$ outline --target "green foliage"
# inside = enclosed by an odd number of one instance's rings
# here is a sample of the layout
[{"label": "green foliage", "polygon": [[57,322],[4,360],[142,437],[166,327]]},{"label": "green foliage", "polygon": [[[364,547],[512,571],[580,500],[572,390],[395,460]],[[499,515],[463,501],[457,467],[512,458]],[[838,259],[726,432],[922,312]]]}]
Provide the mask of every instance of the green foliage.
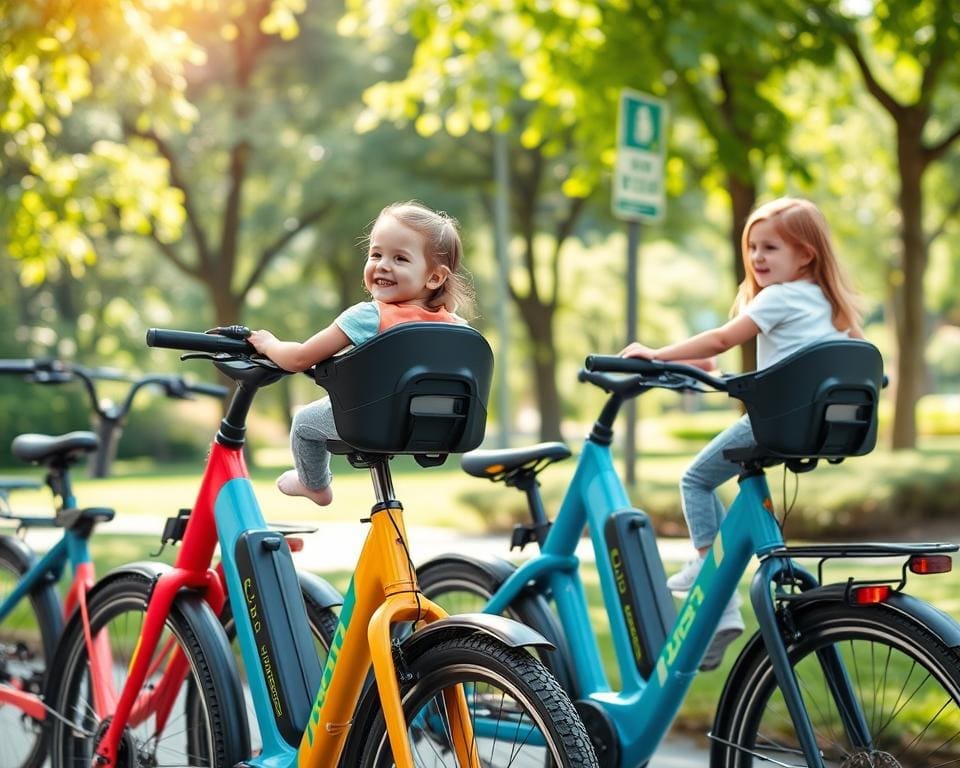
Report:
[{"label": "green foliage", "polygon": [[10,254],[25,262],[20,277],[26,285],[43,281],[50,265],[65,264],[78,274],[95,259],[94,239],[108,230],[143,231],[153,219],[160,238],[177,237],[182,214],[180,197],[167,188],[166,163],[146,146],[115,142],[121,126],[118,119],[108,120],[112,127],[99,137],[85,129],[93,119],[103,122],[104,114],[84,112],[84,105],[106,95],[125,106],[122,118],[156,130],[178,129],[192,120],[193,112],[184,95],[184,69],[202,54],[176,25],[176,2],[167,7],[168,13],[150,11],[134,0],[111,0],[95,3],[65,4],[53,1],[8,3],[0,33],[0,135],[3,139],[0,172],[19,181],[6,187],[0,211],[0,221],[10,236]]},{"label": "green foliage", "polygon": [[951,394],[941,395],[927,395],[921,398],[918,404],[918,430],[924,435],[945,437],[950,436],[960,436],[960,395],[956,394],[955,386]]}]

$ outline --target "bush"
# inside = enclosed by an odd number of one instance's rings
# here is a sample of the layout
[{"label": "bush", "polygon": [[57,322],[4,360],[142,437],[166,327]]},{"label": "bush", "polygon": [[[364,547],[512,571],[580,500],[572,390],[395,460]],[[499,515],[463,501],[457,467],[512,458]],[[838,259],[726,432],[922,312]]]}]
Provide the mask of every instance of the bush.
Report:
[{"label": "bush", "polygon": [[918,430],[922,435],[945,436],[960,436],[960,395],[928,395],[921,398],[917,407]]},{"label": "bush", "polygon": [[[868,456],[849,459],[838,465],[823,463],[814,471],[800,475],[784,474],[781,466],[769,469],[767,476],[778,519],[793,498],[796,482],[797,496],[787,520],[786,531],[788,539],[896,539],[902,537],[918,539],[937,536],[937,530],[946,530],[949,537],[960,531],[960,452],[957,439],[928,439],[919,450],[891,452],[880,447]],[[627,489],[633,504],[649,514],[661,535],[686,537],[687,532],[680,505],[678,481],[693,455],[693,446],[682,452],[644,451],[638,462],[639,488]],[[465,506],[473,508],[488,531],[509,531],[514,524],[530,522],[524,494],[499,484],[493,485],[477,480],[478,486],[460,494],[458,498]],[[554,518],[575,466],[573,458],[547,469],[539,476],[547,517]],[[735,479],[719,490],[728,505],[738,490]]]},{"label": "bush", "polygon": [[219,419],[219,403],[212,401],[174,402],[157,397],[148,407],[135,407],[135,412],[130,415],[120,438],[117,450],[117,458],[125,459],[147,457],[162,462],[197,460],[205,456]]}]

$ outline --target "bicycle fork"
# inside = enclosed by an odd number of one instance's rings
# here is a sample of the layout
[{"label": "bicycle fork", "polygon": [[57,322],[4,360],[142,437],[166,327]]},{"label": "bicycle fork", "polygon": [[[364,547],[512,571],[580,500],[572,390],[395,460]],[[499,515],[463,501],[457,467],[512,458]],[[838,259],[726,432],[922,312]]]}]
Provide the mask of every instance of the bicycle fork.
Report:
[{"label": "bicycle fork", "polygon": [[[178,690],[188,671],[187,661],[179,647],[173,648],[168,644],[159,656],[155,654],[170,610],[181,588],[193,588],[203,590],[217,615],[225,602],[225,593],[216,572],[211,570],[201,573],[183,569],[174,569],[157,579],[151,594],[142,631],[130,662],[127,679],[118,700],[112,686],[112,661],[106,632],[92,634],[88,617],[84,614],[84,632],[91,668],[91,682],[99,722],[110,716],[110,723],[95,749],[94,766],[115,766],[124,729],[129,724],[137,724],[151,714],[156,715],[158,729],[165,723]],[[150,702],[144,700],[144,685],[148,675],[167,659],[164,684],[149,693]]]},{"label": "bicycle fork", "polygon": [[[402,623],[433,622],[446,617],[446,612],[422,594],[416,581],[416,572],[410,561],[401,503],[394,498],[388,467],[381,462],[370,467],[378,499],[370,518],[371,530],[363,547],[354,576],[344,600],[340,619],[321,682],[297,756],[299,766],[328,766],[340,756],[368,668],[372,663],[388,736],[396,768],[414,768],[399,685],[408,671],[398,667],[394,654],[393,625]],[[444,691],[443,702],[449,717],[450,735],[460,766],[481,768],[463,684]]]},{"label": "bicycle fork", "polygon": [[[823,768],[823,756],[817,744],[809,714],[803,700],[799,684],[788,654],[781,621],[778,619],[770,585],[780,582],[780,576],[788,571],[791,579],[800,583],[801,589],[805,591],[820,586],[813,576],[790,561],[779,557],[771,557],[762,562],[751,584],[750,595],[765,647],[770,657],[774,673],[808,765],[812,768]],[[869,750],[873,745],[869,726],[853,689],[853,685],[837,648],[832,645],[818,651],[817,656],[845,731],[854,747]]]}]

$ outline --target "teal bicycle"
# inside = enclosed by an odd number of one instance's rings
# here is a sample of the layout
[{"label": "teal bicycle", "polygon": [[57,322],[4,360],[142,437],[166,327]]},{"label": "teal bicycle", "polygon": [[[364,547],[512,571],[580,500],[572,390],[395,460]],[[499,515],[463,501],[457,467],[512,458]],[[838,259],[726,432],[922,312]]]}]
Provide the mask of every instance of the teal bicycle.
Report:
[{"label": "teal bicycle", "polygon": [[[571,453],[561,442],[467,454],[461,464],[468,473],[513,486],[527,495],[533,523],[514,530],[513,545],[538,544],[541,551],[518,567],[498,558],[480,559],[454,554],[432,559],[417,570],[424,593],[449,611],[479,610],[516,617],[535,628],[557,648],[541,656],[575,701],[604,768],[638,768],[652,758],[705,659],[722,612],[754,556],[760,562],[749,592],[760,630],[747,642],[727,678],[710,735],[713,768],[744,768],[763,765],[820,768],[926,768],[960,764],[960,627],[950,616],[906,592],[908,575],[949,572],[956,544],[786,544],[774,511],[764,469],[783,462],[796,471],[812,471],[822,459],[833,462],[870,452],[875,444],[878,395],[883,377],[880,353],[866,342],[838,341],[813,346],[761,372],[720,379],[683,364],[599,356],[589,357],[580,377],[610,395],[584,446],[575,474],[553,522],[548,521],[538,489],[538,472]],[[614,422],[623,402],[655,388],[722,391],[746,404],[758,447],[727,453],[740,467],[739,490],[701,572],[679,611],[670,595],[649,518],[631,504],[615,470],[611,450]],[[575,550],[585,526],[590,533],[622,686],[611,690],[591,623]],[[868,578],[827,583],[828,562],[892,557],[903,562],[891,580]],[[798,562],[809,558],[817,565],[807,570]]]}]

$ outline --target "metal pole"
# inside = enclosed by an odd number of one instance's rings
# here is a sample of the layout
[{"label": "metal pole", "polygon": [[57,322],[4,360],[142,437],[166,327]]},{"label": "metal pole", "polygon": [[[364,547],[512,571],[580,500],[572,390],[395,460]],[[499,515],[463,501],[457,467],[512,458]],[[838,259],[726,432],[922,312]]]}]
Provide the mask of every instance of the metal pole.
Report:
[{"label": "metal pole", "polygon": [[[641,232],[639,222],[631,221],[627,223],[627,240],[626,301],[627,305],[626,336],[626,345],[638,339],[637,334],[639,307],[639,248]],[[625,403],[624,414],[625,434],[624,445],[625,483],[632,488],[637,482],[636,464],[637,447],[636,429],[639,413],[637,398],[631,398]]]},{"label": "metal pole", "polygon": [[510,266],[508,248],[510,231],[509,224],[509,160],[506,134],[501,131],[494,131],[494,171],[495,181],[494,226],[496,258],[498,267],[497,288],[497,323],[499,346],[495,368],[498,398],[499,447],[510,447],[510,397],[508,381],[509,317],[509,274]]}]

